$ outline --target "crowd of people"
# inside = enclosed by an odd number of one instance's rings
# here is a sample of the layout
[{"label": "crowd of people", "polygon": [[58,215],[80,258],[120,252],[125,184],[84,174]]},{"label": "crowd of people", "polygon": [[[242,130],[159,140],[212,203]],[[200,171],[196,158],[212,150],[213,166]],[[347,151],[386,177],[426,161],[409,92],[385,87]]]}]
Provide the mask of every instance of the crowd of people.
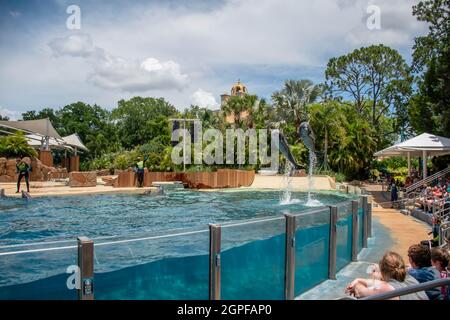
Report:
[{"label": "crowd of people", "polygon": [[[404,261],[401,255],[395,252],[389,251],[382,258],[377,266],[373,268],[369,279],[358,278],[351,282],[346,288],[346,293],[358,298],[367,297],[373,295],[387,292],[417,284],[445,278],[449,277],[450,269],[449,263],[450,255],[447,248],[433,247],[421,244],[414,244],[408,250],[408,266]],[[425,291],[421,291],[393,298],[395,300],[450,300],[450,289],[448,285],[441,287],[436,287]]]}]

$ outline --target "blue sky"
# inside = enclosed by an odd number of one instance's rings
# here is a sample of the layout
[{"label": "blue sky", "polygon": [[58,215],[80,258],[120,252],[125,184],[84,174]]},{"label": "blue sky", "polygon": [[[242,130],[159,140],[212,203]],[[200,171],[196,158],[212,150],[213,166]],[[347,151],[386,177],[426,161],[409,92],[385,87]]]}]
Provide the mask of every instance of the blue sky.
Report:
[{"label": "blue sky", "polygon": [[[78,100],[112,109],[120,99],[126,99],[137,95],[163,97],[180,109],[195,103],[216,109],[222,93],[229,91],[231,86],[238,78],[247,85],[249,92],[268,99],[275,90],[280,89],[285,79],[309,79],[321,83],[326,64],[331,57],[342,55],[362,46],[382,43],[397,49],[409,63],[414,36],[426,33],[426,27],[411,15],[411,7],[417,1],[405,0],[270,0],[134,1],[116,0],[108,1],[22,0],[10,1],[0,0],[0,114],[18,118],[23,111],[47,107],[58,108]],[[69,15],[65,12],[69,5],[78,5],[81,12],[81,29],[71,30],[65,26]],[[381,30],[371,30],[367,27],[368,9],[372,4],[380,8]]]}]

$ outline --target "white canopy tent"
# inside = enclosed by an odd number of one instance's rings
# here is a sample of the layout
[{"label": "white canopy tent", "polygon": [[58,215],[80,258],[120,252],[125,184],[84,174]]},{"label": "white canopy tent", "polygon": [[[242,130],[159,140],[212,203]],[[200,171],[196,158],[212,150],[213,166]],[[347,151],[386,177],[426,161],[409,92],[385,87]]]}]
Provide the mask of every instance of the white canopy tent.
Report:
[{"label": "white canopy tent", "polygon": [[0,127],[10,129],[19,130],[31,134],[41,136],[44,140],[44,146],[47,151],[50,146],[50,139],[52,138],[58,142],[64,143],[61,137],[55,129],[48,118],[44,119],[35,120],[17,121],[0,121]]},{"label": "white canopy tent", "polygon": [[445,137],[438,136],[426,133],[420,135],[382,150],[375,153],[374,155],[378,158],[384,158],[396,156],[406,156],[408,159],[408,170],[410,175],[411,165],[411,156],[422,157],[423,165],[423,178],[427,178],[427,171],[426,160],[428,156],[438,156],[450,154],[450,139]]},{"label": "white canopy tent", "polygon": [[88,149],[83,143],[79,137],[75,132],[74,134],[64,137],[63,138],[66,144],[74,148],[75,150],[75,155],[77,155],[77,151],[78,149],[88,152],[86,151],[90,151]]}]

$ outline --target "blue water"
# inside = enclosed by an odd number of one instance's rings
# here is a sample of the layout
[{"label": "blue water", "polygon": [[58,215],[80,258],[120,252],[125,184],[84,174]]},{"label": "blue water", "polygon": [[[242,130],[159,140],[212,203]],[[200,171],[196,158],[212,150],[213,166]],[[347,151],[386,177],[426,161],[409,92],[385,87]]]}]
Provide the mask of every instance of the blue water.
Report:
[{"label": "blue water", "polygon": [[[173,191],[161,196],[149,196],[120,194],[114,195],[99,195],[41,198],[34,199],[29,203],[21,199],[0,199],[0,245],[38,241],[73,239],[81,235],[93,238],[100,237],[146,233],[165,230],[182,229],[201,226],[205,226],[209,223],[220,223],[239,220],[279,215],[290,212],[294,213],[309,209],[304,205],[307,200],[307,193],[293,192],[293,199],[298,199],[299,203],[284,205],[279,204],[282,191],[253,191],[222,192]],[[336,203],[344,200],[343,196],[335,193],[313,195],[325,205]]]},{"label": "blue water", "polygon": [[328,278],[328,272],[330,232],[330,217],[329,210],[324,210],[323,212],[315,214],[317,219],[314,221],[303,221],[297,217],[297,230],[295,236],[296,247],[295,264],[295,296],[300,295]]},{"label": "blue water", "polygon": [[[280,192],[241,191],[237,192],[209,192],[177,191],[158,197],[149,197],[134,195],[110,195],[35,199],[28,204],[19,200],[0,201],[0,253],[47,247],[70,246],[62,250],[0,256],[0,299],[76,299],[76,291],[67,289],[66,284],[69,274],[65,274],[67,266],[76,264],[76,243],[72,241],[55,244],[47,242],[64,239],[74,239],[80,234],[92,237],[107,237],[95,241],[94,284],[96,299],[208,299],[209,260],[209,237],[207,222],[226,224],[222,229],[222,299],[284,299],[285,227],[283,213],[299,213],[308,208],[303,205],[308,197],[303,193],[294,193],[293,198],[301,201],[292,205],[279,206]],[[328,274],[329,238],[329,210],[325,208],[323,212],[307,219],[298,218],[296,262],[296,295],[326,279]],[[340,203],[344,198],[336,194],[314,194],[324,204]],[[258,218],[265,219],[272,217],[276,220],[235,226],[225,226],[229,223]],[[121,240],[141,236],[164,235],[168,233],[176,234],[170,237],[154,238],[130,242],[115,242]],[[44,244],[35,246],[22,244],[42,240]],[[177,234],[186,230],[194,232],[186,235]],[[19,243],[19,247],[1,247]]]},{"label": "blue water", "polygon": [[352,229],[353,225],[352,216],[352,209],[351,205],[344,206],[339,209],[339,216],[337,224],[337,246],[336,267],[336,271],[340,271],[344,266],[351,262],[352,256]]}]

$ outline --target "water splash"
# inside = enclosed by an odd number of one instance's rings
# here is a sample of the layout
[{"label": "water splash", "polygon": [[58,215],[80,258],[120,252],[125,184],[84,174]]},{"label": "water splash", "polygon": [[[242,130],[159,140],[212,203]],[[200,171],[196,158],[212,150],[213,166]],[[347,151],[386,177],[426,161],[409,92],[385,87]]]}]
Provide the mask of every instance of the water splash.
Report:
[{"label": "water splash", "polygon": [[292,182],[293,178],[292,175],[293,171],[293,167],[291,163],[287,161],[286,163],[284,175],[284,180],[285,188],[280,198],[280,205],[289,205],[298,203],[302,202],[298,199],[293,199],[292,196]]},{"label": "water splash", "polygon": [[307,201],[305,205],[306,206],[311,207],[315,207],[323,205],[320,201],[312,198],[311,190],[315,189],[314,188],[314,183],[313,176],[312,178],[314,168],[316,163],[316,156],[314,152],[310,149],[309,150],[309,158],[308,179],[308,194]]}]

